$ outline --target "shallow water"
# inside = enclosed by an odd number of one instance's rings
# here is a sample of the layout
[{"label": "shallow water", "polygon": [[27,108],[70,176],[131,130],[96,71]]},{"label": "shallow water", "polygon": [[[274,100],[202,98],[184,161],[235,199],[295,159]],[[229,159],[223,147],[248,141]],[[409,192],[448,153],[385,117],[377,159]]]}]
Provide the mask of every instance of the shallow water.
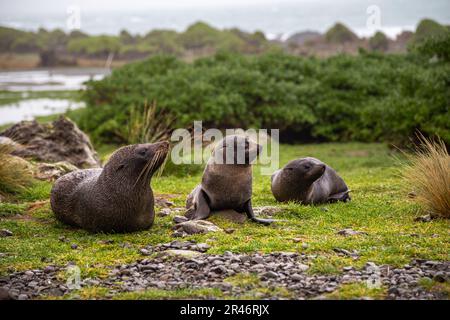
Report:
[{"label": "shallow water", "polygon": [[0,90],[17,91],[50,91],[73,90],[79,90],[84,88],[84,82],[92,79],[97,80],[101,79],[110,72],[108,69],[80,68],[75,69],[45,69],[35,70],[13,71],[6,71],[0,72]]},{"label": "shallow water", "polygon": [[59,113],[63,113],[68,110],[84,107],[84,102],[76,102],[66,99],[53,99],[41,98],[39,99],[22,100],[18,102],[1,106],[0,107],[0,124],[13,123],[24,120],[31,120],[38,116],[44,116]]}]

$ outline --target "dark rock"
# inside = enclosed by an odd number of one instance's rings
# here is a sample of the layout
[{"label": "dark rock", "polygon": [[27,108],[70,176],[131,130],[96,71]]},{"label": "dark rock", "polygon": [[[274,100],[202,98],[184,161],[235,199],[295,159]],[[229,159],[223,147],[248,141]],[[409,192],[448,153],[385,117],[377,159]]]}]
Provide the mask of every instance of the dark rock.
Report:
[{"label": "dark rock", "polygon": [[175,217],[174,215],[173,221],[177,224],[188,221],[188,218],[184,217],[185,216],[176,215]]},{"label": "dark rock", "polygon": [[337,232],[338,235],[346,236],[363,235],[367,235],[367,233],[366,232],[356,231],[352,229],[348,228],[344,229],[343,229]]},{"label": "dark rock", "polygon": [[71,249],[75,250],[78,249],[78,245],[76,244],[72,244],[71,247]]},{"label": "dark rock", "polygon": [[447,281],[448,277],[447,276],[444,272],[438,272],[433,276],[433,280],[437,282],[443,283]]},{"label": "dark rock", "polygon": [[432,218],[430,214],[428,214],[426,215],[420,216],[415,218],[414,221],[419,222],[429,222],[433,219]]},{"label": "dark rock", "polygon": [[169,215],[170,215],[171,211],[169,208],[165,208],[161,209],[158,213],[158,216],[161,217],[165,217]]},{"label": "dark rock", "polygon": [[279,277],[278,273],[271,271],[269,271],[265,273],[264,272],[263,277],[268,278],[277,278]]},{"label": "dark rock", "polygon": [[10,294],[8,289],[4,288],[5,287],[0,287],[0,300],[12,300],[13,298]]},{"label": "dark rock", "polygon": [[0,232],[0,237],[6,237],[13,236],[13,234],[10,230],[6,229],[1,229]]},{"label": "dark rock", "polygon": [[36,121],[23,121],[16,124],[0,134],[0,135],[5,136],[22,145],[22,147],[12,153],[15,155],[26,158],[32,158],[39,161],[50,162],[55,162],[66,161],[74,165],[79,168],[87,168],[100,167],[100,161],[87,136],[70,120],[63,116],[49,124],[41,124]]},{"label": "dark rock", "polygon": [[60,177],[70,172],[77,170],[78,168],[72,164],[66,161],[61,161],[56,163],[39,163],[36,167],[34,177],[40,180],[50,181],[54,181]]},{"label": "dark rock", "polygon": [[174,228],[175,230],[180,232],[184,232],[188,234],[199,234],[213,232],[218,232],[223,230],[219,228],[219,227],[212,223],[208,221],[202,220],[191,220],[193,221],[188,221],[177,224]]}]

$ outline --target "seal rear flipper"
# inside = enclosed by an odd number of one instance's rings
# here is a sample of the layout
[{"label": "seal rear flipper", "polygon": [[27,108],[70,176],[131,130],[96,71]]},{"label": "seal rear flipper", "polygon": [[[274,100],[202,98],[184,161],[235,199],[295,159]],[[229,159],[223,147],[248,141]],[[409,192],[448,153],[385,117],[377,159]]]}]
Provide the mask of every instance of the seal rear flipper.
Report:
[{"label": "seal rear flipper", "polygon": [[208,201],[208,197],[202,189],[201,188],[198,192],[196,199],[194,200],[192,205],[186,212],[185,216],[190,220],[202,220],[208,218],[211,212]]},{"label": "seal rear flipper", "polygon": [[254,213],[252,207],[251,200],[252,199],[248,200],[244,206],[244,211],[247,215],[249,219],[255,222],[260,223],[265,225],[269,225],[274,222],[276,221],[272,219],[267,219],[257,218]]},{"label": "seal rear flipper", "polygon": [[351,200],[351,198],[349,194],[350,190],[346,190],[346,191],[330,195],[328,198],[328,202],[332,202],[341,201],[346,202]]}]

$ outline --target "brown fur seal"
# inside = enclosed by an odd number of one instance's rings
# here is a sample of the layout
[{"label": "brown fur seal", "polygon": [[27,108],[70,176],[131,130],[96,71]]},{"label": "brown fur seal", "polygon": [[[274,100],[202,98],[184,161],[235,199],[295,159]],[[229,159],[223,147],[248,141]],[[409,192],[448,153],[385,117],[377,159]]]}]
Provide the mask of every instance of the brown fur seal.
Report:
[{"label": "brown fur seal", "polygon": [[350,191],[341,177],[339,177],[335,170],[319,160],[311,157],[299,159],[291,161],[283,168],[275,172],[271,178],[271,188],[273,194],[278,201],[297,201],[306,204],[312,204],[339,201],[347,201],[351,200],[349,193]]},{"label": "brown fur seal", "polygon": [[253,211],[251,202],[252,190],[252,168],[251,164],[262,150],[262,146],[252,141],[247,137],[238,135],[229,135],[223,139],[216,145],[203,173],[201,184],[196,187],[187,198],[186,206],[187,208],[186,216],[191,220],[197,220],[209,218],[210,212],[228,209],[232,209],[241,213],[246,213],[249,218],[253,221],[265,224],[270,224],[274,220],[256,218]]},{"label": "brown fur seal", "polygon": [[154,216],[154,199],[150,184],[150,180],[153,174],[163,162],[168,152],[169,142],[160,142],[153,144],[139,144],[126,146],[115,151],[103,169],[88,169],[74,171],[59,178],[55,183],[51,192],[51,207],[58,220],[68,224],[95,232],[130,232],[149,228],[153,224]]}]

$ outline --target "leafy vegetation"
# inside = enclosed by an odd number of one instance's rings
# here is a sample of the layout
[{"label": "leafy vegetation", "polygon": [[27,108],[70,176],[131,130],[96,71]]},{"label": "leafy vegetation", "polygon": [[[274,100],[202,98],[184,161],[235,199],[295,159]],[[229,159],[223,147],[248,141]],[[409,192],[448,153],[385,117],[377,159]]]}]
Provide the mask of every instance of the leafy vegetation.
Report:
[{"label": "leafy vegetation", "polygon": [[156,56],[144,61],[130,64],[113,71],[112,75],[101,81],[90,82],[84,96],[87,106],[76,119],[82,129],[90,133],[96,143],[122,143],[126,141],[119,132],[126,127],[132,108],[143,110],[146,101],[154,101],[167,115],[176,119],[173,128],[188,127],[196,120],[202,120],[205,127],[228,128],[279,128],[282,141],[387,141],[402,145],[418,129],[426,135],[439,135],[446,143],[450,142],[449,106],[450,102],[450,64],[444,60],[431,64],[426,56],[414,53],[407,55],[389,55],[362,52],[357,56],[340,55],[321,60],[313,58],[303,58],[276,52],[255,56],[246,56],[223,52],[212,57],[199,59],[189,64],[170,56]]},{"label": "leafy vegetation", "polygon": [[354,41],[358,39],[357,35],[353,33],[350,29],[341,23],[337,23],[325,33],[325,37],[328,42],[337,43],[342,43]]},{"label": "leafy vegetation", "polygon": [[387,50],[389,45],[389,41],[386,35],[383,32],[377,31],[374,36],[372,36],[369,40],[369,46],[371,50],[383,52]]}]

